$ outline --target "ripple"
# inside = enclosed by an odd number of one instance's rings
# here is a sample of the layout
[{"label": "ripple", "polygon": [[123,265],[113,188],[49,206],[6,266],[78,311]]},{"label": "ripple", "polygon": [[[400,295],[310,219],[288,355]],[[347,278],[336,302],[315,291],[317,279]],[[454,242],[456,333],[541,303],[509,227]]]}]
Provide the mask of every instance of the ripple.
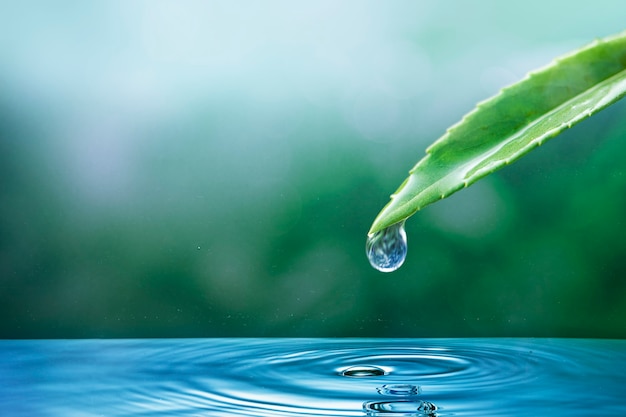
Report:
[{"label": "ripple", "polygon": [[[563,356],[549,351],[541,351],[534,343],[501,340],[466,343],[462,340],[403,340],[399,341],[317,340],[261,340],[247,341],[238,346],[222,350],[217,347],[189,351],[179,363],[183,369],[193,364],[207,368],[204,376],[198,368],[189,370],[193,376],[188,381],[198,398],[210,405],[219,404],[220,410],[255,409],[255,415],[363,415],[353,413],[368,404],[368,414],[376,412],[391,415],[391,410],[413,407],[413,412],[433,412],[437,408],[420,410],[419,405],[455,403],[456,399],[483,398],[488,392],[493,402],[513,391],[526,389],[528,385],[545,377],[544,370],[565,366],[567,361]],[[437,410],[438,416],[445,416],[455,408],[445,407]],[[407,399],[389,399],[384,396],[411,397]],[[174,364],[169,361],[169,373]]]},{"label": "ripple", "polygon": [[[626,387],[626,342],[512,339],[206,339],[202,340],[97,341],[67,341],[48,344],[43,351],[34,349],[29,354],[3,351],[5,357],[15,357],[13,369],[0,368],[0,382],[11,395],[3,399],[0,390],[0,408],[36,404],[44,399],[56,402],[57,415],[94,415],[94,404],[113,415],[209,415],[213,417],[230,416],[358,416],[371,415],[404,416],[537,415],[526,406],[532,402],[534,410],[560,410],[559,415],[575,416],[583,394],[599,405],[598,415],[626,415],[623,392]],[[10,402],[26,395],[33,397],[30,401]],[[44,375],[40,385],[32,375]],[[55,404],[46,403],[41,409],[55,408]],[[23,388],[16,381],[30,381]],[[8,380],[1,375],[14,375]],[[81,395],[89,389],[90,396]]]},{"label": "ripple", "polygon": [[[177,363],[166,361],[170,373],[180,365],[179,374],[189,373],[188,386],[192,386],[199,399],[231,409],[252,408],[259,412],[272,410],[273,415],[301,414],[322,415],[331,412],[337,415],[348,415],[368,401],[372,404],[396,404],[382,396],[389,395],[418,395],[421,387],[422,394],[418,401],[431,401],[435,403],[452,398],[484,397],[485,392],[497,393],[526,386],[530,382],[540,380],[543,374],[542,369],[564,364],[563,358],[516,343],[489,342],[469,343],[442,341],[400,341],[392,343],[376,342],[313,340],[288,340],[278,341],[257,340],[235,347],[217,346],[193,349],[183,354]],[[280,397],[282,406],[266,399]],[[326,399],[327,407],[320,405],[320,398]]]}]

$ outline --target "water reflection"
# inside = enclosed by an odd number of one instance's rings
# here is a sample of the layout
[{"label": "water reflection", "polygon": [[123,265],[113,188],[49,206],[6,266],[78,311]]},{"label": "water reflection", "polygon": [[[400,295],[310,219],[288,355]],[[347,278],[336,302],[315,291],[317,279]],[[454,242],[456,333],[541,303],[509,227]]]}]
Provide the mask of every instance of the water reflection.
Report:
[{"label": "water reflection", "polygon": [[0,364],[0,410],[10,416],[103,415],[111,416],[166,415],[189,416],[375,416],[535,416],[545,414],[575,416],[588,416],[587,398],[594,398],[594,414],[605,416],[626,416],[626,373],[626,341],[591,340],[473,339],[426,340],[408,339],[186,339],[182,340],[84,340],[62,341],[0,341],[0,354],[4,359]]}]

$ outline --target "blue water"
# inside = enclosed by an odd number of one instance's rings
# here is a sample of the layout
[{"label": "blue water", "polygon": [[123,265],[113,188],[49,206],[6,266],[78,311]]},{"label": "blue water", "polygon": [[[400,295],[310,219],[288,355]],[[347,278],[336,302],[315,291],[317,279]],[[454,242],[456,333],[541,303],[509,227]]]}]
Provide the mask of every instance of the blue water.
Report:
[{"label": "blue water", "polygon": [[144,339],[125,340],[0,341],[0,416],[11,416],[368,416],[626,416],[626,341],[604,340],[528,339]]}]

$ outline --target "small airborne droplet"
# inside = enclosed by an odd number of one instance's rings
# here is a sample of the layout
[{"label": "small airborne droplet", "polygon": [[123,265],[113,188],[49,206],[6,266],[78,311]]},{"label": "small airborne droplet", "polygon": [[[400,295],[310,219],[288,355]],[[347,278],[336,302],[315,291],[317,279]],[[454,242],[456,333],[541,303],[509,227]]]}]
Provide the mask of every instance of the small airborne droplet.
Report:
[{"label": "small airborne droplet", "polygon": [[376,389],[381,395],[394,396],[415,396],[421,393],[421,387],[409,384],[397,384],[395,385],[384,385]]},{"label": "small airborne droplet", "polygon": [[366,244],[366,253],[370,263],[374,268],[382,272],[392,272],[399,268],[403,263],[406,257],[407,251],[407,239],[404,227],[404,220],[385,229],[368,236]]}]

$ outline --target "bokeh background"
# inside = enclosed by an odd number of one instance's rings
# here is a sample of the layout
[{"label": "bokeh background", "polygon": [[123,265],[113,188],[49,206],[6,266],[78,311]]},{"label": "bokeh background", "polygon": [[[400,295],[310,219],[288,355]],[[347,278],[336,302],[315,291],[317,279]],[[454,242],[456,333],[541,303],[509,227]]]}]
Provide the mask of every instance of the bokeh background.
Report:
[{"label": "bokeh background", "polygon": [[387,275],[371,269],[364,253],[365,236],[372,220],[430,143],[481,101],[558,55],[626,28],[626,5],[623,0],[569,1],[315,1],[304,2],[184,1],[2,2],[0,13],[0,338],[94,337],[291,336],[467,337],[471,336],[626,337],[626,102],[617,104],[572,129],[511,166],[416,214],[407,223],[409,255],[403,268]]}]

